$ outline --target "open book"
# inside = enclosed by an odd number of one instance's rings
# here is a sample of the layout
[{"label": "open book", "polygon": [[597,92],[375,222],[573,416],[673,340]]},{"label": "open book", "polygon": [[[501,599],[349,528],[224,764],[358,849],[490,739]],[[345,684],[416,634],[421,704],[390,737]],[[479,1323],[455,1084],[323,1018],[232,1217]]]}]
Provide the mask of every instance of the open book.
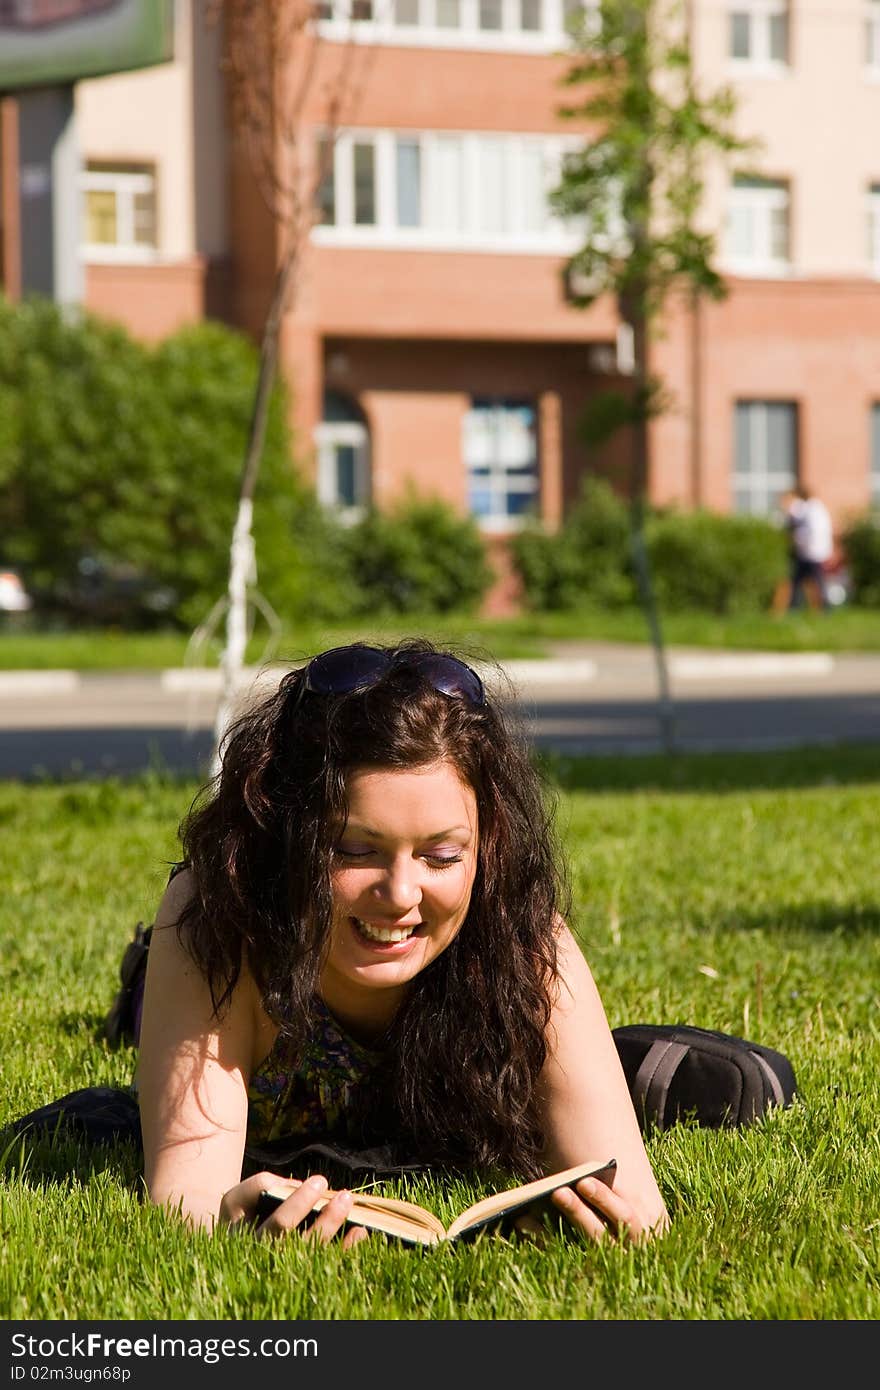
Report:
[{"label": "open book", "polygon": [[[594,1177],[611,1186],[616,1168],[616,1159],[601,1161],[588,1161],[537,1180],[486,1197],[465,1210],[446,1229],[436,1216],[425,1208],[405,1200],[357,1192],[346,1222],[367,1227],[414,1244],[434,1245],[446,1240],[467,1240],[490,1227],[496,1227],[503,1233],[510,1229],[515,1218],[527,1214],[537,1216],[556,1209],[550,1202],[551,1193],[564,1186],[572,1186],[583,1177]],[[256,1212],[257,1220],[262,1221],[290,1194],[291,1190],[261,1192]],[[313,1210],[318,1213],[335,1195],[332,1190],[320,1195]]]}]

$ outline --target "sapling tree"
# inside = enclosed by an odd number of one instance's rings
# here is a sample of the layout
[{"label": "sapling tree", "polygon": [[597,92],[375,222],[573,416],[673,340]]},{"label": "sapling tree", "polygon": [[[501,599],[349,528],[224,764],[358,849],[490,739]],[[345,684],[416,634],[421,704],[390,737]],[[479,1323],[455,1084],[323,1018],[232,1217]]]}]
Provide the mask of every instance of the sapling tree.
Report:
[{"label": "sapling tree", "polygon": [[[276,263],[272,288],[260,338],[259,368],[240,480],[237,513],[231,539],[228,590],[225,602],[226,630],[221,662],[222,682],[214,730],[214,772],[219,768],[220,749],[232,712],[246,653],[249,606],[266,608],[256,588],[256,563],[252,527],[254,493],[264,449],[269,402],[278,367],[279,342],[284,318],[294,304],[309,235],[318,217],[318,191],[332,173],[333,145],[341,121],[355,110],[369,53],[355,45],[353,33],[342,43],[323,45],[317,26],[318,8],[311,0],[206,0],[206,20],[223,25],[223,69],[235,137],[244,142],[254,180],[271,214],[275,231]],[[333,60],[322,62],[322,49],[333,48]]]},{"label": "sapling tree", "polygon": [[662,733],[668,751],[674,745],[674,726],[661,634],[644,537],[644,516],[650,471],[650,421],[670,404],[663,382],[652,372],[650,347],[673,291],[720,299],[726,292],[725,280],[714,266],[715,236],[703,224],[705,166],[711,158],[727,160],[750,146],[734,131],[735,97],[728,87],[706,95],[697,90],[691,46],[691,15],[688,0],[588,0],[571,25],[573,57],[562,79],[572,94],[559,113],[586,126],[585,142],[566,157],[560,181],[551,196],[555,210],[584,227],[584,240],[565,266],[566,295],[575,306],[587,307],[602,295],[613,294],[619,314],[618,371],[628,379],[624,389],[600,392],[584,414],[584,437],[596,444],[624,426],[629,430],[631,446],[629,488],[634,563],[658,664]]}]

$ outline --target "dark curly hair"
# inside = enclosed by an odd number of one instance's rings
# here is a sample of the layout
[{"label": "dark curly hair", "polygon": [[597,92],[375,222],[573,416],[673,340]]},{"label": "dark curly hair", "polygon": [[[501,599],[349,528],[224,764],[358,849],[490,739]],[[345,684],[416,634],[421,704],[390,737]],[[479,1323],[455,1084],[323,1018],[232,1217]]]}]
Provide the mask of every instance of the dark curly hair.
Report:
[{"label": "dark curly hair", "polygon": [[356,768],[412,769],[448,760],[475,795],[479,821],[478,861],[469,906],[462,928],[448,948],[414,979],[387,1035],[380,1106],[384,1124],[428,1161],[538,1176],[543,1139],[537,1097],[556,977],[556,934],[559,918],[568,912],[568,889],[554,830],[553,800],[511,710],[492,699],[482,706],[436,691],[407,658],[442,650],[421,638],[383,648],[394,660],[369,687],[336,696],[307,691],[303,668],[286,673],[275,690],[241,714],[224,739],[220,773],[196,798],[179,831],[195,888],[178,926],[189,951],[209,982],[216,1012],[224,1011],[246,958],[268,1016],[298,1045],[307,1036],[331,927],[333,850],[346,814],[346,778]]}]

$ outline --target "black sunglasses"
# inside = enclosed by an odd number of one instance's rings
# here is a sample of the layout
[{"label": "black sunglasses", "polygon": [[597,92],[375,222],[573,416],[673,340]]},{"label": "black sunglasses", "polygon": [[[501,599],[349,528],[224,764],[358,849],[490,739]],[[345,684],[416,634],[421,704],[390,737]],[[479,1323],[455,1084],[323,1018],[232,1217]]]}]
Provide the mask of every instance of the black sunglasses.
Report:
[{"label": "black sunglasses", "polygon": [[413,670],[437,691],[446,695],[464,699],[474,706],[482,707],[487,704],[482,680],[472,668],[454,656],[427,652],[389,651],[361,644],[353,644],[330,649],[313,658],[305,668],[304,690],[321,694],[344,694],[368,687],[376,683],[390,669],[402,667]]}]

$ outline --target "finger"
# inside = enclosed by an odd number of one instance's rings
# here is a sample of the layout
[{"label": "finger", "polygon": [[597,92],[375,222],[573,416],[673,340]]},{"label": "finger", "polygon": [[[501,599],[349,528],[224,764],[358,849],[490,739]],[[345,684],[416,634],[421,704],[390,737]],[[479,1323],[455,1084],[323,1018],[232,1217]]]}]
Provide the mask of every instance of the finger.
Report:
[{"label": "finger", "polygon": [[219,1211],[219,1220],[221,1224],[232,1225],[251,1221],[255,1218],[257,1202],[260,1194],[263,1190],[282,1191],[293,1191],[301,1185],[297,1180],[286,1179],[267,1171],[262,1171],[237,1184],[226,1192],[221,1200]]},{"label": "finger", "polygon": [[357,1225],[351,1225],[345,1235],[342,1242],[342,1248],[347,1251],[354,1246],[370,1238],[370,1231],[365,1227]]},{"label": "finger", "polygon": [[592,1240],[599,1241],[608,1236],[608,1228],[600,1216],[585,1203],[573,1189],[565,1187],[552,1193],[551,1200],[555,1206],[559,1208],[570,1222]]},{"label": "finger", "polygon": [[624,1236],[628,1231],[632,1232],[633,1213],[629,1203],[605,1183],[594,1178],[584,1178],[576,1184],[577,1193],[592,1211],[597,1212],[606,1227],[619,1237]]},{"label": "finger", "polygon": [[547,1233],[546,1229],[538,1219],[530,1215],[523,1215],[516,1219],[513,1225],[513,1234],[517,1237],[535,1243],[541,1243],[545,1240]]},{"label": "finger", "polygon": [[261,1237],[273,1237],[287,1233],[300,1227],[314,1207],[317,1201],[327,1192],[328,1184],[327,1179],[321,1175],[313,1175],[294,1189],[281,1205],[257,1228],[257,1234]]},{"label": "finger", "polygon": [[350,1190],[343,1190],[334,1194],[331,1200],[325,1205],[311,1225],[305,1238],[318,1241],[325,1244],[334,1238],[344,1226],[354,1200],[353,1195]]}]

